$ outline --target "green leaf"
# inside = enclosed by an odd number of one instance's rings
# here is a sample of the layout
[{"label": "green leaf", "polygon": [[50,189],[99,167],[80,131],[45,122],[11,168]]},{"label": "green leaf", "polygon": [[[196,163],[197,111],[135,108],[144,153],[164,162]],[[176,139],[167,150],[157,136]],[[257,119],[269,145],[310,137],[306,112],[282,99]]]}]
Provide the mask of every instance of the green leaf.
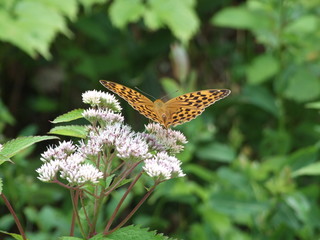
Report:
[{"label": "green leaf", "polygon": [[167,78],[161,78],[161,84],[166,93],[168,93],[169,96],[173,98],[179,95],[181,95],[181,89],[180,87],[174,79],[165,77]]},{"label": "green leaf", "polygon": [[298,102],[304,102],[316,99],[320,94],[320,82],[317,76],[316,77],[316,73],[314,74],[309,70],[305,68],[299,68],[295,73],[289,80],[289,83],[284,93],[287,98],[294,100]]},{"label": "green leaf", "polygon": [[79,2],[83,5],[86,10],[89,10],[90,7],[92,7],[92,5],[96,4],[100,4],[108,2],[110,0],[78,0],[78,2]]},{"label": "green leaf", "polygon": [[214,194],[210,197],[211,201],[211,205],[216,211],[235,217],[248,217],[252,216],[256,214],[261,214],[261,212],[268,210],[269,206],[267,203],[260,202],[255,200],[243,200],[234,198],[232,195],[219,193],[220,194]]},{"label": "green leaf", "polygon": [[108,188],[110,185],[115,176],[115,174],[113,174],[109,176],[105,179],[104,188]]},{"label": "green leaf", "polygon": [[320,109],[320,101],[316,101],[318,102],[314,102],[308,103],[304,106],[306,106],[306,108],[315,109]]},{"label": "green leaf", "polygon": [[74,237],[66,236],[62,236],[64,237],[60,237],[59,240],[85,240],[82,238]]},{"label": "green leaf", "polygon": [[68,136],[82,138],[86,138],[87,134],[87,130],[86,126],[74,125],[69,125],[67,126],[58,126],[51,129],[49,133],[52,134],[54,134]]},{"label": "green leaf", "polygon": [[[195,0],[183,0],[185,1],[177,0],[149,0],[149,5],[150,9],[148,9],[148,15],[147,19],[149,19],[147,23],[152,27],[159,25],[160,20],[164,26],[165,24],[181,42],[185,43],[190,40],[192,36],[196,33],[199,28],[200,23],[198,18],[194,9],[195,4]],[[151,12],[156,16],[150,17]],[[172,11],[172,9],[179,9],[179,11]],[[150,21],[151,18],[154,21]]]},{"label": "green leaf", "polygon": [[23,240],[22,236],[14,233],[11,233],[0,230],[0,232],[4,234],[9,235],[15,239],[19,240]]},{"label": "green leaf", "polygon": [[10,158],[5,156],[6,155],[0,154],[0,165],[4,163],[4,162],[8,162],[6,161],[12,162]]},{"label": "green leaf", "polygon": [[69,1],[61,0],[41,0],[41,2],[42,2],[48,6],[49,6],[60,12],[63,15],[65,15],[70,18],[69,19],[74,21],[76,18],[78,10],[78,5],[76,0],[67,0]]},{"label": "green leaf", "polygon": [[319,25],[319,20],[317,16],[315,15],[305,15],[307,16],[302,16],[298,18],[294,21],[287,25],[285,29],[283,30],[287,33],[298,34],[300,35],[304,33],[312,33],[318,29]]},{"label": "green leaf", "polygon": [[68,122],[78,119],[83,118],[82,114],[84,110],[85,109],[77,109],[73,110],[69,112],[59,116],[55,118],[52,122],[53,123],[57,123]]},{"label": "green leaf", "polygon": [[228,7],[223,9],[214,16],[211,20],[212,23],[217,26],[225,27],[229,27],[239,29],[250,29],[254,27],[255,27],[255,23],[257,20],[256,16],[248,9],[245,7],[242,6],[238,7]]},{"label": "green leaf", "polygon": [[229,146],[224,144],[216,143],[212,143],[201,147],[200,146],[197,152],[197,157],[201,158],[201,159],[218,161],[223,162],[231,162],[235,159],[236,155],[234,150]]},{"label": "green leaf", "polygon": [[255,85],[248,85],[250,86],[245,86],[242,93],[241,99],[243,102],[255,105],[270,113],[276,117],[278,117],[279,113],[279,110],[277,105],[275,99],[266,88],[261,86]]},{"label": "green leaf", "polygon": [[124,28],[127,24],[131,22],[135,22],[139,20],[145,10],[145,6],[144,6],[142,1],[140,0],[118,0],[113,2],[109,9],[110,18],[112,22],[116,27],[120,28]]},{"label": "green leaf", "polygon": [[203,181],[209,182],[211,181],[213,177],[212,170],[202,166],[195,164],[189,164],[185,166],[183,166],[183,170],[188,174],[192,174],[196,176],[200,179],[205,180]]},{"label": "green leaf", "polygon": [[114,240],[118,239],[135,240],[169,240],[168,237],[164,236],[161,234],[157,234],[156,231],[147,231],[149,230],[145,228],[141,228],[138,226],[133,226],[131,225],[120,229],[114,232],[107,236],[103,236],[102,234],[98,234],[89,240]]},{"label": "green leaf", "polygon": [[0,153],[6,158],[10,158],[30,146],[38,142],[47,140],[58,139],[58,137],[54,136],[31,136],[27,137],[21,137],[17,138],[5,143],[1,152]]},{"label": "green leaf", "polygon": [[268,54],[264,54],[264,55],[259,56],[254,59],[250,66],[247,67],[247,72],[246,70],[248,81],[249,83],[254,84],[260,84],[268,80],[276,74],[279,70],[279,64],[277,59],[272,56]]},{"label": "green leaf", "polygon": [[314,176],[315,175],[320,175],[320,162],[315,162],[317,163],[310,164],[295,171],[292,174],[293,177],[308,175]]}]

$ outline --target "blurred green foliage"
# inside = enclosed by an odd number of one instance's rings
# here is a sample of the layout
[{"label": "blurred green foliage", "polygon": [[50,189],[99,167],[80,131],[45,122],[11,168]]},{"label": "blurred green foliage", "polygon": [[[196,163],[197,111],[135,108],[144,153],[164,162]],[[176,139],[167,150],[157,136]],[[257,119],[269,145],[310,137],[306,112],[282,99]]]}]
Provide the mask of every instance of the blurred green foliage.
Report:
[{"label": "blurred green foliage", "polygon": [[[187,136],[189,143],[179,157],[183,162],[183,169],[188,174],[186,178],[173,180],[160,185],[148,202],[134,217],[133,222],[177,238],[202,240],[221,239],[320,239],[319,175],[320,97],[320,0],[250,0],[244,1],[180,0],[117,0],[113,1],[83,0],[75,1],[5,0],[0,3],[0,49],[0,123],[1,139],[8,139],[26,134],[45,134],[51,127],[48,121],[65,112],[79,107],[82,92],[89,89],[103,89],[98,80],[105,79],[122,83],[130,87],[136,86],[156,98],[167,95],[171,97],[189,91],[208,88],[231,88],[232,95],[210,107],[198,118],[177,128]],[[67,223],[70,219],[70,203],[65,193],[55,186],[39,183],[36,179],[35,168],[40,165],[38,153],[46,147],[40,145],[38,149],[22,154],[15,159],[15,165],[3,164],[1,170],[5,192],[24,221],[30,239],[55,239],[64,234],[68,235]],[[147,120],[123,103],[127,122],[142,130]],[[0,207],[0,230],[14,230],[12,219],[4,208]],[[137,195],[144,189],[142,185],[135,190]],[[140,200],[138,196],[132,202]]]}]

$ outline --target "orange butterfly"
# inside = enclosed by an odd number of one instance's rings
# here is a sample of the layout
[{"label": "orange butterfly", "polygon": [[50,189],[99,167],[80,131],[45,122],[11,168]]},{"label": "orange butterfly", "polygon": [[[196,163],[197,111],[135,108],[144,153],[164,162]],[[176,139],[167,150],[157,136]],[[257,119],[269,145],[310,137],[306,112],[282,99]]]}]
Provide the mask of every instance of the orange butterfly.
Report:
[{"label": "orange butterfly", "polygon": [[201,90],[181,95],[166,102],[164,102],[160,99],[158,99],[153,102],[145,96],[138,92],[132,89],[117,83],[104,80],[100,80],[101,84],[111,91],[115,93],[125,100],[135,109],[148,118],[159,123],[166,128],[185,123],[195,118],[202,113],[205,109],[207,107],[219,100],[224,98],[229,95],[231,91],[227,89],[215,89]]}]

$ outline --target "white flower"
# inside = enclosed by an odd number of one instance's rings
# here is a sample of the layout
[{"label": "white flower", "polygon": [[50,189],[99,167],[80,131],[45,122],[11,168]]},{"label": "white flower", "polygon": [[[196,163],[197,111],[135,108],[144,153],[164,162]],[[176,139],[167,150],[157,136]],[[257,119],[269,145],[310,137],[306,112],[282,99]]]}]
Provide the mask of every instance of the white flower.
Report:
[{"label": "white flower", "polygon": [[53,180],[57,173],[60,168],[60,162],[59,160],[55,160],[53,161],[48,162],[44,163],[40,168],[39,167],[36,171],[39,175],[38,179],[44,182],[48,182]]},{"label": "white flower", "polygon": [[79,180],[83,182],[87,182],[98,183],[98,180],[102,178],[103,178],[103,173],[98,170],[97,168],[92,165],[88,163],[87,163],[83,165],[79,168],[79,174],[81,177]]},{"label": "white flower", "polygon": [[149,152],[148,145],[144,138],[139,134],[133,132],[129,126],[120,123],[116,123],[113,125],[108,125],[104,128],[99,137],[101,140],[97,140],[108,146],[112,146],[114,147],[118,157],[122,159],[135,160],[145,159],[151,156]]},{"label": "white flower", "polygon": [[84,156],[88,156],[88,157],[92,156],[96,156],[102,149],[102,144],[100,140],[97,136],[93,136],[93,137],[86,142],[86,143],[82,140],[81,142],[80,140],[78,151]]},{"label": "white flower", "polygon": [[85,160],[85,158],[79,153],[75,153],[67,158],[64,162],[60,164],[61,168],[60,177],[65,179],[71,184],[81,184],[87,182],[97,183],[98,179],[102,178],[103,177],[103,173],[99,171],[96,167],[88,163],[82,164]]},{"label": "white flower", "polygon": [[99,142],[100,141],[108,146],[115,146],[116,142],[117,140],[118,142],[123,140],[123,137],[128,137],[132,135],[131,128],[128,126],[123,124],[117,123],[113,124],[115,125],[108,125],[103,128],[100,132],[98,137],[100,138]]},{"label": "white flower", "polygon": [[175,154],[181,152],[184,148],[185,147],[181,144],[186,144],[187,142],[186,137],[179,131],[168,129],[163,128],[160,124],[156,123],[151,123],[145,126],[147,133],[145,134],[145,138],[146,138],[151,148],[157,151],[167,151],[173,154]]},{"label": "white flower", "polygon": [[62,160],[64,159],[71,154],[76,150],[76,148],[71,141],[62,141],[64,142],[60,142],[58,146],[54,146],[56,147],[49,146],[45,152],[41,154],[41,158],[40,159],[44,162],[50,161],[53,160]]},{"label": "white flower", "polygon": [[145,164],[143,168],[146,173],[151,177],[158,178],[156,179],[163,180],[167,180],[174,177],[181,177],[185,176],[180,167],[181,163],[176,157],[170,156],[165,152],[158,152],[153,158],[145,160]]},{"label": "white flower", "polygon": [[147,143],[140,135],[136,134],[132,134],[131,136],[122,135],[121,138],[116,139],[116,146],[117,156],[123,159],[135,160],[138,159],[146,159],[152,156],[149,152],[148,144]]},{"label": "white flower", "polygon": [[122,108],[121,107],[118,100],[115,97],[115,96],[108,93],[102,92],[103,91],[89,90],[91,91],[87,91],[81,95],[84,103],[89,104],[93,107],[97,106],[98,107],[102,107],[110,109],[116,112],[120,112]]},{"label": "white flower", "polygon": [[3,147],[2,143],[1,145],[0,143],[0,153],[2,151]]},{"label": "white flower", "polygon": [[100,122],[104,122],[106,124],[111,124],[117,122],[123,122],[124,120],[123,116],[122,116],[119,114],[113,112],[112,110],[108,109],[96,109],[90,108],[86,110],[82,113],[82,114],[84,118],[91,122],[96,122],[96,121]]}]

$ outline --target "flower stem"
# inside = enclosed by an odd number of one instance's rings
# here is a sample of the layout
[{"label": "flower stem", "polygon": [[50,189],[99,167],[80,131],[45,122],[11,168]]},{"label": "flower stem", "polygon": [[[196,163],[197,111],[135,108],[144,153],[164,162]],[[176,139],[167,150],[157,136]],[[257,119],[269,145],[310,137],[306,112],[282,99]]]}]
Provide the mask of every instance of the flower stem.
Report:
[{"label": "flower stem", "polygon": [[17,216],[13,208],[8,200],[4,194],[2,194],[4,193],[0,194],[1,197],[4,201],[8,209],[12,215],[14,219],[19,231],[21,236],[22,236],[23,240],[26,240],[27,239],[24,231],[18,217]]},{"label": "flower stem", "polygon": [[116,215],[120,209],[121,206],[123,202],[126,198],[129,193],[135,184],[141,176],[142,175],[142,171],[141,171],[130,185],[125,193],[122,197],[118,204],[117,205],[114,212],[113,213],[105,228],[104,233],[105,234],[107,233],[111,226],[116,216]]},{"label": "flower stem", "polygon": [[79,191],[81,190],[77,189],[75,191],[71,191],[71,196],[73,208],[73,224],[71,225],[71,229],[70,234],[72,233],[73,235],[74,227],[74,223],[75,219],[77,219],[81,233],[83,236],[84,238],[85,234],[85,233],[82,226],[80,218],[78,213]]},{"label": "flower stem", "polygon": [[157,181],[155,184],[147,193],[140,201],[136,206],[127,216],[127,217],[114,228],[110,231],[106,232],[104,230],[104,235],[106,235],[110,234],[118,229],[124,225],[132,216],[146,200],[151,194],[159,183]]},{"label": "flower stem", "polygon": [[141,161],[140,161],[136,163],[130,168],[130,169],[126,171],[120,179],[115,183],[113,185],[105,194],[105,196],[108,196],[122,181],[133,171],[135,167],[141,163]]}]

